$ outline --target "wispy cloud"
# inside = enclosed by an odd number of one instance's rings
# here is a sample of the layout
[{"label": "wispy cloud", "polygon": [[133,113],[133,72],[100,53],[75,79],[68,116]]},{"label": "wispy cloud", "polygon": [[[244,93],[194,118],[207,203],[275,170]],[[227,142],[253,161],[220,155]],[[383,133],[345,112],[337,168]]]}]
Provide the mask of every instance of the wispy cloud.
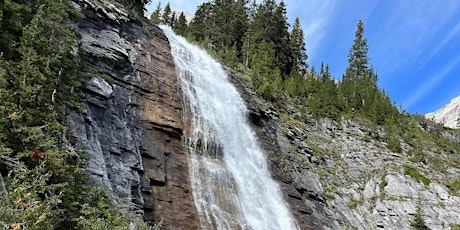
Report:
[{"label": "wispy cloud", "polygon": [[409,109],[422,99],[424,97],[432,91],[441,81],[445,80],[449,76],[453,69],[457,67],[460,63],[460,56],[450,62],[446,67],[444,67],[442,71],[433,75],[429,77],[428,76],[428,81],[427,81],[417,89],[416,93],[412,95],[409,99],[404,102],[403,103],[404,107]]},{"label": "wispy cloud", "polygon": [[326,27],[327,25],[333,17],[335,7],[339,0],[318,0],[306,1],[288,0],[285,1],[288,8],[288,15],[291,21],[296,17],[300,18],[306,40],[307,46],[307,51],[310,56],[315,56],[316,51],[324,37],[326,32]]}]

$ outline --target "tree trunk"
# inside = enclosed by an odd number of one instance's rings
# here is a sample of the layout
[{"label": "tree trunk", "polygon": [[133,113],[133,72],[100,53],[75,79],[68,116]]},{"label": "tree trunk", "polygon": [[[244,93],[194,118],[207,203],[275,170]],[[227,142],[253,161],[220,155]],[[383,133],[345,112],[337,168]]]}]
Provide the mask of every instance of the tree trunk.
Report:
[{"label": "tree trunk", "polygon": [[3,178],[0,172],[0,191],[3,198],[4,199],[6,200],[8,195],[7,192],[4,182]]}]

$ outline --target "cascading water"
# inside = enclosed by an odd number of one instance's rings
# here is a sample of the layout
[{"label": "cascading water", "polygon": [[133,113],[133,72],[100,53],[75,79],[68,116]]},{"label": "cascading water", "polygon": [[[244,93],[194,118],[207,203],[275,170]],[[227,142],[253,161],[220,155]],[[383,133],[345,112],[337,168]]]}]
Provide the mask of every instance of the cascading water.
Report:
[{"label": "cascading water", "polygon": [[279,187],[271,178],[265,157],[258,145],[254,134],[247,123],[246,116],[246,108],[243,101],[233,85],[228,81],[227,76],[221,65],[212,59],[206,52],[195,46],[188,43],[185,39],[174,34],[169,27],[161,26],[170,41],[173,56],[180,79],[187,110],[184,114],[184,118],[191,124],[187,134],[189,150],[189,164],[194,201],[200,217],[201,224],[203,229],[258,229],[264,230],[271,229],[299,229],[282,197]]}]

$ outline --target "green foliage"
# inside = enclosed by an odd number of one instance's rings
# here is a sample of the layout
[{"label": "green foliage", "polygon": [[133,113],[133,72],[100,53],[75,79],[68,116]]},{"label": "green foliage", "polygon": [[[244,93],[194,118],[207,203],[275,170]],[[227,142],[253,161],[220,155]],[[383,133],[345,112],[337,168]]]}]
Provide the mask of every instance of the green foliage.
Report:
[{"label": "green foliage", "polygon": [[186,18],[183,12],[181,12],[177,21],[174,26],[175,30],[176,33],[180,35],[185,36],[187,31],[187,23]]},{"label": "green foliage", "polygon": [[[80,105],[78,90],[85,79],[81,77],[80,60],[78,56],[77,35],[71,24],[79,15],[69,0],[56,1],[52,0],[32,1],[13,1],[7,0],[0,3],[1,26],[0,47],[4,55],[0,55],[0,170],[1,174],[0,228],[43,229],[75,229],[84,221],[96,223],[101,220],[108,224],[106,229],[113,229],[119,226],[125,226],[120,229],[128,229],[131,221],[120,212],[100,193],[95,194],[94,189],[85,186],[87,179],[83,172],[88,158],[84,152],[70,152],[65,140],[66,130],[63,124],[67,110]],[[87,215],[89,206],[94,214]],[[103,202],[106,206],[91,206]]]},{"label": "green foliage", "polygon": [[173,23],[174,19],[172,15],[172,11],[170,5],[170,3],[168,2],[163,10],[163,12],[161,16],[162,20],[162,23],[166,24],[164,25],[168,25],[172,27],[173,27],[174,24]]},{"label": "green foliage", "polygon": [[450,194],[456,196],[460,196],[460,178],[455,179],[452,183],[451,183],[447,185],[449,193]]},{"label": "green foliage", "polygon": [[158,2],[157,6],[154,12],[153,11],[150,17],[150,20],[155,24],[159,24],[161,21],[161,2]]},{"label": "green foliage", "polygon": [[423,175],[419,173],[417,169],[408,165],[405,165],[404,170],[404,174],[407,175],[411,176],[413,179],[420,183],[420,182],[427,186],[431,183],[431,180]]},{"label": "green foliage", "polygon": [[2,229],[6,229],[15,224],[19,224],[21,228],[28,229],[55,229],[60,223],[59,215],[64,211],[54,208],[60,204],[62,195],[58,192],[67,184],[62,183],[47,185],[53,173],[47,170],[46,164],[43,160],[38,166],[31,170],[27,169],[23,164],[17,165],[15,169],[11,171],[5,183],[8,193],[7,199],[0,200],[0,225]]},{"label": "green foliage", "polygon": [[303,31],[301,27],[299,18],[297,16],[294,23],[293,28],[290,34],[290,43],[289,45],[292,52],[292,56],[294,64],[297,70],[298,69],[303,71],[304,72],[308,69],[308,65],[307,62],[308,56],[306,52],[306,47],[304,39],[304,35]]},{"label": "green foliage", "polygon": [[386,179],[386,174],[385,174],[381,176],[381,181],[380,186],[381,190],[383,190],[385,186],[386,187],[388,185],[388,181]]},{"label": "green foliage", "polygon": [[431,229],[427,227],[425,222],[423,218],[424,214],[422,208],[421,201],[419,200],[416,207],[416,211],[414,215],[414,219],[412,220],[410,224],[413,229],[416,230],[426,230]]},{"label": "green foliage", "polygon": [[118,230],[131,229],[131,223],[134,224],[136,230],[145,230],[152,229],[151,227],[138,221],[139,217],[135,217],[124,214],[120,209],[121,207],[113,206],[110,198],[104,189],[100,188],[96,188],[89,190],[85,197],[85,203],[81,206],[80,215],[74,219],[76,223],[76,229],[94,229],[109,230],[113,229]]},{"label": "green foliage", "polygon": [[68,171],[63,171],[55,172],[49,169],[49,164],[54,164],[49,160],[41,160],[36,167],[29,169],[22,163],[18,163],[7,178],[5,186],[8,192],[7,199],[0,199],[0,226],[5,229],[15,225],[24,229],[130,229],[130,224],[134,223],[137,229],[150,229],[150,227],[137,221],[138,217],[132,217],[123,213],[120,208],[113,205],[105,190],[101,188],[96,188],[84,187],[85,181],[85,176],[80,173],[72,175],[79,177],[79,183],[69,180],[65,182],[56,182],[56,173],[69,179],[72,177]]},{"label": "green foliage", "polygon": [[358,200],[353,197],[350,200],[350,204],[349,202],[347,206],[351,209],[355,209],[358,205],[362,205],[364,202],[364,197],[360,197],[360,199]]},{"label": "green foliage", "polygon": [[399,138],[393,135],[391,135],[388,140],[387,147],[390,151],[397,153],[401,153],[402,151],[402,149]]},{"label": "green foliage", "polygon": [[133,11],[134,14],[138,17],[143,17],[144,15],[144,6],[150,2],[152,1],[150,0],[123,0],[121,1],[126,8]]}]

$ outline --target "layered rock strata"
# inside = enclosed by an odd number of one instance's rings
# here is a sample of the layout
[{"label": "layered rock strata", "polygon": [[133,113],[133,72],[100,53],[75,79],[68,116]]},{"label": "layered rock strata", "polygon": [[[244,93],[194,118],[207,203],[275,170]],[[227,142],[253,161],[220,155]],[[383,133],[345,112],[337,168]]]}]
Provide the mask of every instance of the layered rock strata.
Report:
[{"label": "layered rock strata", "polygon": [[143,214],[144,220],[152,224],[162,222],[164,229],[198,229],[199,222],[192,198],[188,172],[188,159],[182,143],[183,134],[181,93],[168,41],[159,28],[152,25],[145,19],[134,19],[119,5],[111,1],[98,0],[77,0],[75,6],[85,15],[75,27],[81,35],[79,52],[84,60],[84,75],[89,77],[84,93],[85,97],[83,113],[71,112],[69,116],[71,142],[79,149],[87,151],[90,156],[87,171],[93,184],[107,187],[112,194],[121,202],[127,202],[132,212]]}]

